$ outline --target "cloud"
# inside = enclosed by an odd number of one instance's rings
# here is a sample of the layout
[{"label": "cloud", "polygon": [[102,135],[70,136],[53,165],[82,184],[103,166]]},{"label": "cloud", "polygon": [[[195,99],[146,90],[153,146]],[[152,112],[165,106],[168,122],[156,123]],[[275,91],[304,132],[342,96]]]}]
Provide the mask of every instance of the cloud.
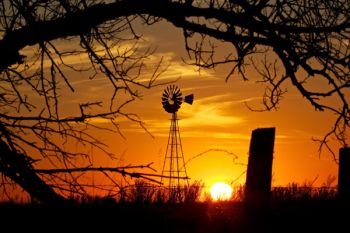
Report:
[{"label": "cloud", "polygon": [[199,75],[204,76],[213,76],[213,72],[208,70],[201,70],[200,75],[197,68],[193,66],[185,64],[180,60],[177,60],[175,52],[159,52],[151,55],[147,57],[146,64],[147,67],[152,67],[149,69],[144,71],[141,78],[137,80],[140,82],[149,82],[150,76],[154,73],[155,69],[159,64],[160,61],[162,61],[161,67],[159,68],[158,72],[164,70],[164,72],[156,79],[159,81],[166,81],[175,80],[179,78],[197,78]]},{"label": "cloud", "polygon": [[229,115],[225,114],[225,108],[231,104],[229,103],[223,103],[219,104],[215,103],[202,104],[193,109],[189,108],[186,113],[187,117],[181,121],[181,125],[184,127],[195,126],[193,127],[208,126],[216,126],[225,127],[230,126],[241,123],[244,121],[241,117]]},{"label": "cloud", "polygon": [[222,94],[211,96],[204,97],[197,100],[194,106],[183,108],[183,115],[187,117],[181,120],[181,125],[185,127],[190,126],[213,126],[228,127],[239,124],[243,123],[244,121],[243,117],[233,115],[228,113],[234,103],[231,99],[232,99],[232,94],[228,93],[226,94]]},{"label": "cloud", "polygon": [[[61,40],[56,40],[51,43],[55,46],[55,49],[49,46],[47,48],[51,54],[52,58],[57,64],[61,64],[61,59],[67,64],[76,68],[85,69],[90,67],[90,61],[88,53],[80,46],[80,40],[77,36],[77,38]],[[155,40],[151,38],[153,37],[143,36],[143,40],[137,41],[124,41],[117,44],[109,44],[110,53],[114,55],[114,56],[119,55],[122,57],[140,53],[141,54],[149,50],[149,43]],[[33,46],[27,46],[23,49],[21,51],[22,54],[27,57],[26,59],[29,64],[34,62],[40,50],[38,44]],[[105,56],[106,52],[102,45],[96,43],[93,47],[97,55]],[[51,65],[51,60],[45,56],[44,61],[44,68],[49,68]],[[56,54],[56,49],[62,53],[67,53],[66,55],[62,55],[60,59]],[[34,69],[39,68],[40,62],[36,62],[36,64],[30,69]],[[62,67],[64,69],[66,68]]]},{"label": "cloud", "polygon": [[181,133],[181,137],[185,137],[202,138],[208,138],[225,139],[229,139],[244,140],[248,140],[250,139],[250,135],[246,135],[237,133],[233,133],[217,132],[210,133],[210,132],[203,133],[203,131],[191,131],[189,132],[183,132]]},{"label": "cloud", "polygon": [[[191,106],[183,104],[183,105],[179,114],[179,125],[181,129],[181,135],[184,137],[195,137],[199,138],[203,137],[216,138],[234,138],[247,139],[246,135],[233,134],[227,131],[232,127],[240,125],[245,122],[244,118],[240,116],[229,114],[228,110],[232,108],[233,101],[223,100],[230,98],[230,94],[223,95],[219,95],[201,98],[195,102],[195,104]],[[143,118],[146,127],[154,136],[167,137],[168,135],[170,124],[169,120],[161,119],[158,118],[159,115],[155,115],[151,114],[147,119]],[[135,133],[144,133],[145,131],[141,127],[134,125],[122,130]],[[171,116],[169,113],[169,119]]]},{"label": "cloud", "polygon": [[94,117],[96,118],[91,118],[87,121],[91,124],[102,124],[111,123],[111,119],[108,119],[100,117]]},{"label": "cloud", "polygon": [[[231,101],[222,102],[216,101],[222,98],[220,96],[216,96],[211,98],[204,98],[201,100],[196,101],[196,105],[181,108],[180,124],[182,128],[191,127],[191,128],[211,126],[223,127],[227,127],[242,123],[245,120],[241,117],[226,114],[226,110],[229,109],[232,103]],[[155,129],[168,129],[169,126],[162,121],[156,120],[145,120],[146,126],[150,128],[150,130]]]}]

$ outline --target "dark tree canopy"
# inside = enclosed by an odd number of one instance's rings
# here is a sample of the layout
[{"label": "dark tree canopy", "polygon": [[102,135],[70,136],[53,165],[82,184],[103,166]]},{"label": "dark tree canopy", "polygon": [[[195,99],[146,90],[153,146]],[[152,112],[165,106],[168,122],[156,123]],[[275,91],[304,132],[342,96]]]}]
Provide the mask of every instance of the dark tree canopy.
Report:
[{"label": "dark tree canopy", "polygon": [[[83,192],[73,174],[67,178],[58,177],[47,171],[35,169],[35,160],[56,158],[52,161],[57,168],[71,169],[75,167],[74,160],[77,156],[89,156],[84,153],[67,151],[52,139],[59,137],[64,141],[75,140],[83,144],[90,144],[104,151],[104,145],[87,132],[87,128],[96,126],[89,123],[88,119],[99,117],[110,119],[118,131],[117,117],[123,116],[143,124],[135,115],[123,112],[123,107],[138,97],[138,87],[149,88],[160,83],[155,80],[163,71],[161,60],[146,84],[139,79],[148,64],[144,61],[153,50],[139,50],[136,45],[140,37],[133,27],[134,22],[142,22],[145,27],[165,20],[183,30],[184,44],[192,64],[204,69],[214,68],[223,64],[231,64],[232,70],[227,75],[227,79],[237,73],[247,80],[246,69],[256,69],[262,82],[266,83],[266,89],[262,101],[266,110],[276,109],[285,89],[285,83],[290,82],[316,110],[334,112],[337,117],[332,128],[321,141],[323,146],[328,146],[327,141],[332,135],[345,145],[350,115],[348,100],[350,81],[350,2],[346,0],[331,1],[325,0],[190,0],[182,1],[150,0],[5,0],[0,2],[0,170],[4,177],[15,182],[39,200],[48,200],[58,191],[65,196],[67,190],[55,184],[59,180],[71,184],[76,193]],[[93,79],[102,74],[114,89],[109,102],[83,102],[79,104],[77,115],[65,116],[61,111],[59,89],[66,88],[74,93],[76,87],[72,84],[70,72],[88,73],[88,78]],[[228,51],[224,59],[216,59],[216,49],[220,42],[232,43],[232,50]],[[87,55],[89,63],[83,66],[66,62],[70,56]],[[32,192],[33,188],[41,185],[42,180],[51,185],[46,188],[46,196]],[[126,41],[135,45],[127,49],[119,49]],[[69,41],[69,48],[60,45],[62,41]],[[29,47],[32,52],[29,57],[25,50]],[[126,167],[116,172],[125,172]],[[282,67],[279,73],[277,67]],[[130,173],[135,176],[143,175]]]}]

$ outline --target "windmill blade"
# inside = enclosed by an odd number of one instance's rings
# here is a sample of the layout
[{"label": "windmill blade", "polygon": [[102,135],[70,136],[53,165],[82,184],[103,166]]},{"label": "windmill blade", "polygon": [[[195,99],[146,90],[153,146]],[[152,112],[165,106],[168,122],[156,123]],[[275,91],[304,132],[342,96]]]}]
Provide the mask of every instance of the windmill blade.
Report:
[{"label": "windmill blade", "polygon": [[181,93],[179,88],[177,86],[174,91],[174,94],[179,95],[177,94]]},{"label": "windmill blade", "polygon": [[162,96],[162,98],[168,98],[169,96],[169,95],[165,90]]},{"label": "windmill blade", "polygon": [[180,97],[175,97],[176,100],[181,101],[182,101],[182,96],[178,96]]},{"label": "windmill blade", "polygon": [[181,101],[182,101],[183,97],[182,99],[182,96],[175,96],[174,100]]},{"label": "windmill blade", "polygon": [[165,89],[163,93],[161,98],[162,102],[163,106],[165,101],[166,102],[167,102],[169,97],[169,94],[167,89]]},{"label": "windmill blade", "polygon": [[182,97],[182,93],[180,92],[176,93],[174,93],[174,97],[177,98]]},{"label": "windmill blade", "polygon": [[194,95],[192,94],[185,96],[184,102],[188,103],[188,104],[192,105],[194,99]]},{"label": "windmill blade", "polygon": [[183,100],[182,96],[178,96],[180,97],[175,97],[174,100],[181,101]]},{"label": "windmill blade", "polygon": [[177,96],[182,96],[182,94],[179,90],[178,92],[175,92],[174,95]]},{"label": "windmill blade", "polygon": [[164,98],[168,98],[169,96],[169,94],[165,91],[162,96]]},{"label": "windmill blade", "polygon": [[183,97],[182,99],[182,96],[175,96],[175,98],[173,98],[173,100],[182,101]]},{"label": "windmill blade", "polygon": [[182,101],[174,101],[174,105],[180,106],[182,103]]}]

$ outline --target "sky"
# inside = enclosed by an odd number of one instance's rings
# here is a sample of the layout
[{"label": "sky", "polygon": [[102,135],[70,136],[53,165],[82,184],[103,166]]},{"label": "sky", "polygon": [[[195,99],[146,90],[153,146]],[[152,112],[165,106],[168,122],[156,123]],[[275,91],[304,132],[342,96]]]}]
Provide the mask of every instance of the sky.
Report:
[{"label": "sky", "polygon": [[[276,127],[276,133],[273,166],[272,186],[283,186],[293,183],[306,184],[312,182],[314,186],[320,186],[326,183],[328,178],[333,176],[337,177],[338,167],[329,153],[325,149],[320,155],[318,142],[313,141],[313,138],[322,138],[331,128],[336,116],[326,112],[317,112],[295,89],[290,83],[284,84],[287,92],[282,99],[278,109],[267,112],[253,112],[247,106],[258,109],[262,108],[262,101],[265,85],[258,82],[259,76],[249,67],[245,70],[249,80],[245,81],[236,74],[226,81],[224,81],[230,66],[224,65],[212,70],[203,70],[199,72],[197,67],[185,64],[183,60],[188,60],[182,35],[182,31],[165,22],[162,22],[146,28],[135,24],[135,29],[143,38],[138,45],[142,49],[149,47],[157,50],[146,60],[149,72],[141,73],[141,79],[147,80],[158,61],[162,59],[168,68],[159,78],[159,82],[178,81],[174,82],[181,90],[183,95],[194,94],[194,101],[192,105],[183,103],[178,113],[182,144],[187,171],[190,182],[199,181],[209,187],[216,182],[226,182],[236,186],[244,184],[246,176],[245,172],[248,159],[251,133],[255,128]],[[108,146],[110,151],[116,155],[117,160],[112,160],[95,148],[91,150],[94,166],[110,166],[143,165],[152,163],[152,167],[160,174],[166,151],[171,115],[164,110],[161,103],[161,96],[166,86],[158,86],[150,89],[137,89],[143,97],[127,105],[124,110],[136,114],[143,121],[147,131],[134,122],[123,118],[117,119],[121,134],[93,129],[91,133]],[[78,103],[101,100],[108,102],[114,90],[107,80],[98,74],[93,81],[75,74],[70,74],[72,86],[77,90],[73,93],[66,88],[59,89],[63,111],[67,115],[76,113]],[[110,122],[100,118],[91,120],[97,127],[114,128]],[[70,57],[69,63],[85,66],[86,56]],[[217,43],[219,47],[217,55],[222,56],[231,49],[229,44]],[[71,41],[65,42],[57,41],[61,47],[70,46]],[[29,47],[23,52],[29,54],[33,52],[33,47]],[[101,178],[93,182],[109,183]],[[153,172],[145,168],[144,172]],[[339,149],[335,143],[335,151]],[[337,185],[336,181],[331,185]]]},{"label": "sky", "polygon": [[[276,133],[273,166],[273,186],[287,185],[294,182],[300,184],[309,183],[315,181],[314,185],[319,186],[324,184],[329,176],[337,176],[338,166],[333,160],[332,156],[325,150],[319,155],[319,144],[312,138],[320,138],[331,129],[335,116],[326,112],[316,112],[312,106],[288,83],[284,86],[288,91],[282,99],[278,109],[270,112],[255,112],[248,109],[246,104],[254,108],[261,108],[262,97],[265,85],[257,82],[258,78],[256,74],[248,68],[246,72],[249,80],[244,82],[241,77],[235,75],[227,81],[224,80],[230,66],[222,66],[214,70],[201,70],[199,73],[197,68],[184,63],[187,57],[181,31],[169,24],[163,22],[147,28],[135,27],[144,39],[138,46],[156,48],[156,52],[149,58],[149,68],[163,57],[164,63],[169,64],[167,71],[162,74],[159,81],[168,81],[178,79],[175,84],[181,89],[183,95],[194,94],[194,105],[183,104],[178,112],[179,122],[185,161],[190,160],[187,165],[187,171],[192,181],[202,181],[208,186],[221,180],[236,185],[244,184],[246,178],[245,173],[249,150],[249,143],[252,130],[264,127],[276,127]],[[111,150],[120,160],[120,164],[147,164],[153,162],[152,167],[161,172],[167,144],[171,115],[164,111],[161,104],[161,94],[166,86],[161,86],[150,89],[141,89],[142,99],[134,101],[126,107],[127,111],[137,114],[144,123],[151,136],[141,126],[124,119],[119,120],[122,135],[106,132],[99,132],[93,133],[109,146]],[[104,97],[110,88],[108,82],[94,80],[73,82],[78,88],[84,90],[87,98],[110,98],[108,94]],[[68,95],[67,108],[78,101],[82,96]],[[96,119],[93,123],[106,127],[111,127],[110,123],[101,119]],[[96,164],[104,164],[107,160],[97,154],[94,158]],[[222,43],[217,55],[230,49],[229,45]],[[149,74],[142,74],[147,78]]]}]

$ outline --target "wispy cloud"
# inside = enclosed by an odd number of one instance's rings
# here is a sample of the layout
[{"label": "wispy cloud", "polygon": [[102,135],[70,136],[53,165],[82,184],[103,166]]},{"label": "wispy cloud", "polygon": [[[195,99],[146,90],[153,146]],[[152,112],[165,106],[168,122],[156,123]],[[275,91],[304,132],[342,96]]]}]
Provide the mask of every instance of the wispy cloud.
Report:
[{"label": "wispy cloud", "polygon": [[[224,95],[219,95],[201,98],[196,101],[194,105],[190,106],[184,103],[178,115],[179,119],[179,125],[181,129],[181,135],[184,137],[195,137],[199,138],[203,137],[214,138],[235,138],[246,139],[250,136],[245,135],[235,134],[228,132],[228,129],[246,122],[244,118],[240,116],[230,114],[228,110],[232,107],[233,101],[224,100],[230,98],[229,94]],[[167,137],[170,124],[169,120],[159,119],[157,115],[153,115],[146,119],[144,117],[145,126],[154,136]],[[144,133],[145,131],[141,127],[135,126],[131,126],[123,131],[127,131],[137,133]],[[171,117],[169,113],[169,118]]]},{"label": "wispy cloud", "polygon": [[[57,64],[61,64],[61,59],[67,64],[77,67],[82,68],[86,68],[85,66],[90,63],[89,55],[86,51],[79,46],[81,40],[77,39],[72,39],[67,42],[67,40],[57,40],[52,43],[58,51],[63,52],[69,52],[69,54],[64,56],[58,57],[55,53],[55,49],[49,46],[47,48],[51,54],[52,58]],[[138,52],[142,53],[149,50],[149,43],[155,40],[151,37],[144,36],[142,40],[136,42],[134,41],[124,41],[116,45],[110,44],[109,48],[110,50],[109,52],[115,55],[128,56]],[[27,57],[27,62],[30,63],[34,62],[36,56],[40,50],[38,46],[27,46],[20,52]],[[97,44],[93,47],[97,55],[105,56],[106,52],[102,45]],[[51,60],[45,56],[44,61],[44,68],[49,68],[51,65]],[[37,62],[35,66],[30,67],[36,69],[41,64]]]},{"label": "wispy cloud", "polygon": [[187,116],[185,119],[181,120],[181,124],[183,127],[196,126],[194,127],[209,126],[216,126],[225,127],[230,126],[244,122],[243,118],[237,116],[233,116],[225,114],[225,108],[231,104],[228,102],[225,103],[221,103],[220,105],[216,103],[212,103],[202,104],[194,108],[187,108],[186,114]]},{"label": "wispy cloud", "polygon": [[[157,81],[162,81],[175,80],[179,78],[197,78],[199,75],[198,68],[193,66],[184,64],[181,60],[176,59],[176,52],[158,52],[147,57],[147,67],[150,67],[146,70],[145,70],[140,79],[137,80],[140,82],[147,82],[151,79],[148,78],[154,73],[156,65],[157,67],[162,60],[161,66],[158,71],[164,70],[164,72],[158,77]],[[200,72],[200,76],[211,76],[213,75],[212,71],[204,70]]]},{"label": "wispy cloud", "polygon": [[250,135],[246,135],[237,133],[232,133],[216,132],[210,133],[207,132],[203,133],[203,131],[191,131],[189,132],[185,132],[181,133],[181,136],[184,137],[203,138],[207,138],[226,139],[231,139],[244,140],[248,140],[250,139]]},{"label": "wispy cloud", "polygon": [[108,119],[100,117],[94,117],[96,118],[92,118],[88,120],[89,123],[94,124],[102,124],[111,123],[111,119]]}]

